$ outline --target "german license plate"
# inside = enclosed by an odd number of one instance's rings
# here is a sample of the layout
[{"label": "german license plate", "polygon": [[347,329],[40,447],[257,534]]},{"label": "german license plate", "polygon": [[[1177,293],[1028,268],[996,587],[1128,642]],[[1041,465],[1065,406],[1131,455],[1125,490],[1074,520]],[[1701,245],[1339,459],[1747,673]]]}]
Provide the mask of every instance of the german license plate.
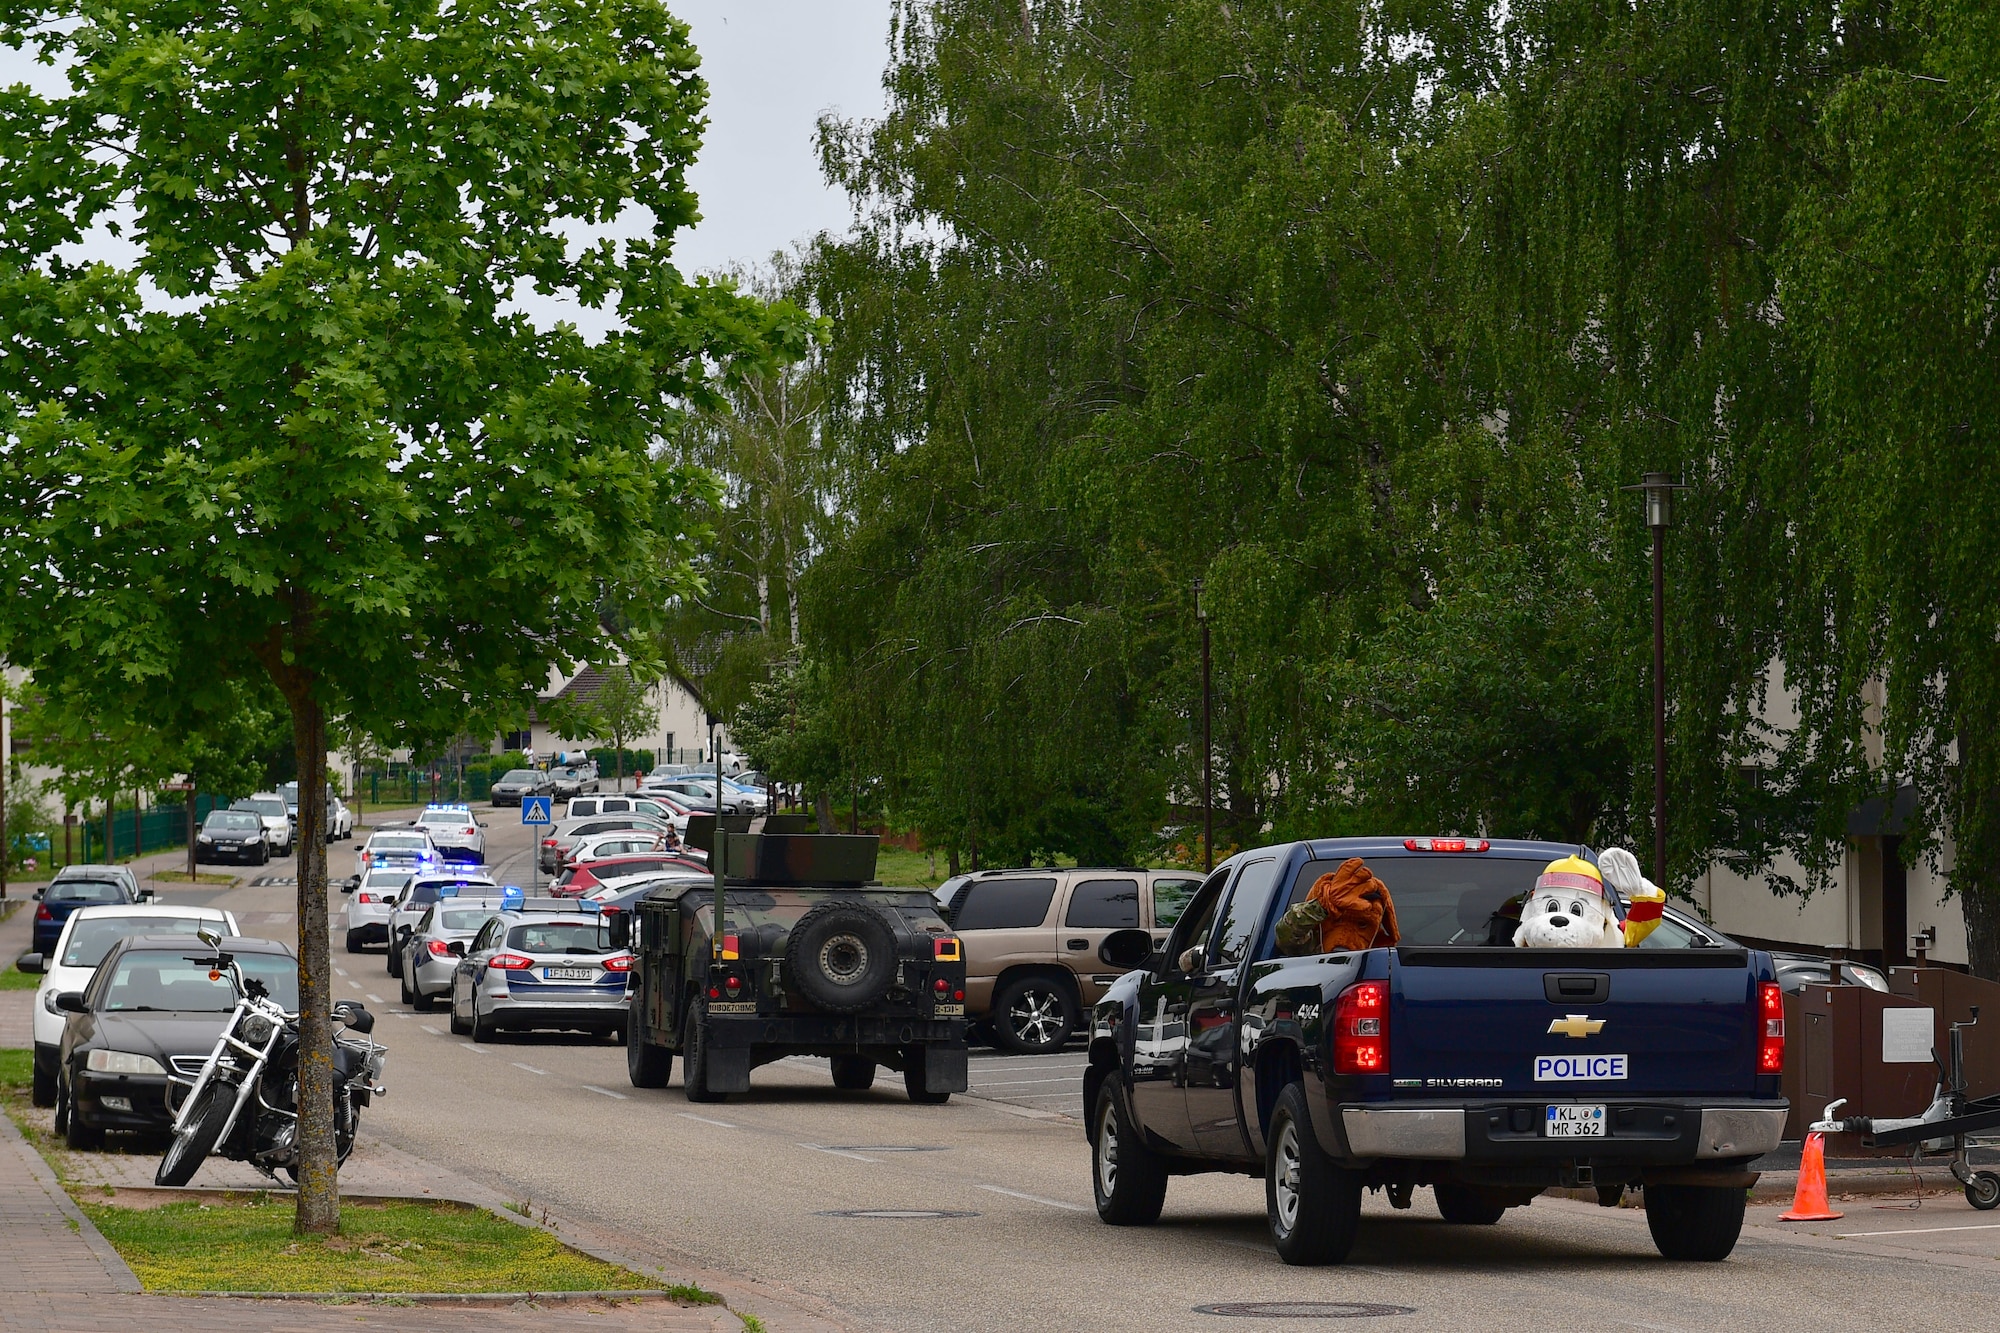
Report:
[{"label": "german license plate", "polygon": [[545,967],[543,971],[543,979],[547,981],[593,981],[596,977],[596,968],[562,967]]},{"label": "german license plate", "polygon": [[1551,1104],[1546,1107],[1545,1138],[1602,1138],[1607,1136],[1605,1108],[1602,1104]]},{"label": "german license plate", "polygon": [[755,1001],[732,1002],[710,1001],[706,1011],[711,1015],[754,1015],[758,1011]]},{"label": "german license plate", "polygon": [[934,1003],[933,1011],[934,1017],[963,1017],[965,1012],[965,1005],[958,1003]]}]

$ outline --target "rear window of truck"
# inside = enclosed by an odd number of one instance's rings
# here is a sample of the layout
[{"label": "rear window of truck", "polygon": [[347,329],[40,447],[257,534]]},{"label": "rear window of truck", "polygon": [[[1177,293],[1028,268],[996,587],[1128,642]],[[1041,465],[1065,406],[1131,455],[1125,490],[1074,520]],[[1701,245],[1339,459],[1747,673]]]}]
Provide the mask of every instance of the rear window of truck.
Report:
[{"label": "rear window of truck", "polygon": [[[1377,858],[1367,864],[1391,893],[1403,944],[1433,946],[1503,946],[1512,944],[1512,931],[1519,917],[1501,917],[1500,910],[1510,899],[1530,893],[1546,861],[1471,854]],[[1341,860],[1309,861],[1295,877],[1285,905],[1304,900],[1319,877],[1337,870]],[[1272,952],[1268,938],[1263,954]]]}]

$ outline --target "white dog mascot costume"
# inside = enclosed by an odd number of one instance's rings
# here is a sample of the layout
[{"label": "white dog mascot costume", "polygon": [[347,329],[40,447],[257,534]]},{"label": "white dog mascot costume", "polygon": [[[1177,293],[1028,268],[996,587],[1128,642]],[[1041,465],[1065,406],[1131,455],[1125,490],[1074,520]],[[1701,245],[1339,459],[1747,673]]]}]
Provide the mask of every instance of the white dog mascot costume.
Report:
[{"label": "white dog mascot costume", "polygon": [[[1615,848],[1604,851],[1596,865],[1575,855],[1548,864],[1522,908],[1520,924],[1513,941],[1517,947],[1619,948],[1635,946],[1656,928],[1662,918],[1665,894],[1641,875],[1636,858],[1627,849]],[[1606,880],[1624,897],[1628,909],[1622,926],[1604,888]]]}]

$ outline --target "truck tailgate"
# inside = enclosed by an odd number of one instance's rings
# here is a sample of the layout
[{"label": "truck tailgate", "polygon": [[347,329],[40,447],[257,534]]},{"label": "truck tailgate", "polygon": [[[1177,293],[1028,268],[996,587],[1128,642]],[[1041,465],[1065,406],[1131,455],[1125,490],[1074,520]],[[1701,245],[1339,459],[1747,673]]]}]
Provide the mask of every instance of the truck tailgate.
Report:
[{"label": "truck tailgate", "polygon": [[1614,950],[1406,947],[1391,951],[1390,1074],[1398,1094],[1422,1097],[1450,1089],[1548,1098],[1748,1095],[1754,1090],[1758,1049],[1758,990],[1747,951],[1739,949]]}]

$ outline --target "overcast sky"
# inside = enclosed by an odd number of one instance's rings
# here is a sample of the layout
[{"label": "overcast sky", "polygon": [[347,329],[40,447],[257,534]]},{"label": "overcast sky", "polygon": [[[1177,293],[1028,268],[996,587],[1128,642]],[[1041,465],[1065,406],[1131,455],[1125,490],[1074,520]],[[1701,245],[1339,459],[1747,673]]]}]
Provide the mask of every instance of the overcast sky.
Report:
[{"label": "overcast sky", "polygon": [[[672,11],[689,22],[710,90],[709,127],[689,181],[699,197],[702,221],[677,239],[676,258],[684,274],[721,269],[735,262],[754,262],[822,230],[842,230],[850,218],[845,196],[823,184],[812,138],[818,117],[828,109],[846,117],[874,118],[884,109],[880,77],[885,63],[890,0],[667,0]],[[0,47],[0,87],[25,81],[50,92],[54,77],[20,52]],[[522,303],[540,318],[568,317],[593,334],[604,322],[592,312],[559,308],[531,296]],[[89,249],[94,257],[125,262],[132,252],[107,238]]]}]

